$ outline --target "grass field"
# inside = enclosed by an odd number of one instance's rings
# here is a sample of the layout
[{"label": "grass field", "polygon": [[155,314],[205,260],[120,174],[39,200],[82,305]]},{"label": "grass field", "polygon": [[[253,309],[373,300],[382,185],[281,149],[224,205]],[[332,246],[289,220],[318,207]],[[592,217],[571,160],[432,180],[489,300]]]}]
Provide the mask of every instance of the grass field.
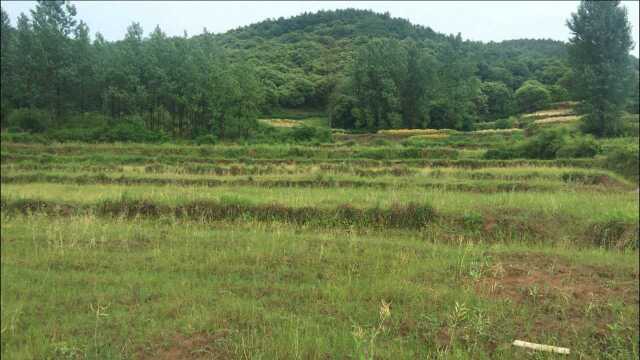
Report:
[{"label": "grass field", "polygon": [[[526,160],[481,160],[485,149],[522,138],[521,132],[475,133],[416,138],[403,134],[341,135],[336,143],[316,145],[232,145],[198,146],[120,144],[21,144],[1,143],[2,272],[1,337],[3,359],[61,359],[376,358],[510,359],[519,358],[628,359],[639,357],[638,192],[636,183],[600,167],[597,159]],[[533,354],[510,345],[516,339],[571,348],[571,355]],[[627,140],[603,140],[603,147]]]}]

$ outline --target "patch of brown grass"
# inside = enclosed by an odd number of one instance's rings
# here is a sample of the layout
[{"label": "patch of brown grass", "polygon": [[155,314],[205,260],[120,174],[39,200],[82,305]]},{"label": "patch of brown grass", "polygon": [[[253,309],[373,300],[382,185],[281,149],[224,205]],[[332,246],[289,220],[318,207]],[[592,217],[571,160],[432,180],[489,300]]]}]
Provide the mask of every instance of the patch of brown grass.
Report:
[{"label": "patch of brown grass", "polygon": [[388,129],[384,130],[378,130],[376,134],[389,135],[399,135],[406,136],[419,135],[446,134],[451,130],[443,129]]},{"label": "patch of brown grass", "polygon": [[594,326],[604,332],[607,328],[607,324],[611,323],[613,315],[607,304],[613,299],[637,306],[639,304],[638,277],[637,271],[617,272],[610,268],[602,266],[574,265],[559,257],[532,253],[520,253],[522,254],[494,255],[493,265],[486,270],[483,277],[474,284],[476,292],[484,297],[508,301],[517,306],[534,306],[536,310],[536,324],[535,331],[541,334],[548,332],[562,333]]},{"label": "patch of brown grass", "polygon": [[181,334],[176,334],[168,341],[168,345],[151,345],[151,349],[147,351],[142,351],[137,354],[137,359],[172,360],[191,359],[230,359],[234,358],[231,352],[224,344],[224,339],[228,334],[227,330],[211,334],[202,331],[188,336]]},{"label": "patch of brown grass", "polygon": [[475,134],[484,134],[503,133],[511,133],[522,132],[525,130],[518,128],[510,128],[508,129],[493,129],[477,130],[470,133]]},{"label": "patch of brown grass", "polygon": [[573,114],[573,110],[570,108],[565,108],[561,109],[553,109],[535,112],[533,113],[523,115],[523,118],[529,118],[529,119],[533,118],[537,119],[555,117],[559,117],[571,115]]},{"label": "patch of brown grass", "polygon": [[581,119],[581,116],[573,115],[568,115],[570,116],[566,116],[548,117],[539,119],[534,121],[534,124],[541,124],[560,123],[566,123],[573,122],[577,121]]},{"label": "patch of brown grass", "polygon": [[294,120],[289,119],[285,119],[276,118],[272,119],[259,119],[260,122],[276,127],[285,127],[289,128],[298,126],[302,125],[302,122]]}]

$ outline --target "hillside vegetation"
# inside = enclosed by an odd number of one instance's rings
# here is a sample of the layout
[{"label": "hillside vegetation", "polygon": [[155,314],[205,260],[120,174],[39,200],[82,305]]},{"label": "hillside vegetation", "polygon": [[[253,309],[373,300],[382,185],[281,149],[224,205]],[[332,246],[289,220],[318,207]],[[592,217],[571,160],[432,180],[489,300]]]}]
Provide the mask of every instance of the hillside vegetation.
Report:
[{"label": "hillside vegetation", "polygon": [[[382,130],[373,134],[335,133],[333,143],[295,142],[284,144],[153,144],[21,143],[3,140],[1,149],[2,273],[2,352],[12,358],[172,358],[196,359],[252,357],[283,358],[521,358],[528,354],[509,345],[515,339],[568,347],[579,357],[626,359],[638,356],[638,137],[585,140],[576,133],[577,123],[555,122],[545,116],[566,117],[566,107],[531,114],[518,120],[535,128],[496,128],[466,132],[430,129]],[[308,127],[286,123],[272,122],[285,132]],[[514,152],[534,159],[512,159]]]},{"label": "hillside vegetation", "polygon": [[[503,118],[521,111],[533,111],[544,107],[551,101],[570,100],[572,82],[565,43],[549,40],[517,40],[486,44],[466,41],[459,36],[445,35],[388,15],[353,9],[304,14],[286,19],[268,20],[221,34],[204,33],[195,36],[169,37],[158,27],[145,37],[139,24],[132,23],[123,40],[108,42],[98,32],[92,42],[87,25],[77,19],[74,8],[53,2],[43,2],[30,16],[22,15],[14,28],[4,12],[2,20],[2,127],[33,132],[64,131],[67,138],[101,140],[91,135],[91,130],[120,127],[122,132],[141,133],[140,139],[195,138],[206,135],[222,138],[245,137],[256,128],[255,117],[289,108],[312,109],[321,113],[328,111],[333,127],[371,129],[401,127],[425,127],[470,129],[474,122]],[[32,109],[28,120],[23,120],[15,113],[25,108]],[[114,134],[112,138],[128,141],[127,137]],[[372,100],[372,105],[361,102],[360,97]],[[246,104],[239,108],[231,105],[239,102]]]},{"label": "hillside vegetation", "polygon": [[[62,2],[39,2],[31,16],[22,16],[14,28],[2,12],[2,128],[0,150],[1,290],[0,348],[2,359],[554,359],[632,359],[640,356],[639,120],[636,91],[630,85],[639,68],[628,56],[630,30],[624,23],[626,14],[617,2],[582,2],[570,25],[575,30],[569,44],[548,40],[515,40],[487,44],[471,42],[382,14],[357,10],[329,11],[261,22],[221,34],[168,37],[158,28],[147,37],[136,23],[121,41],[89,40],[87,26],[75,20],[75,10]],[[523,350],[512,345],[514,339],[570,348],[570,356]],[[590,23],[604,20],[611,26],[593,35]]]}]

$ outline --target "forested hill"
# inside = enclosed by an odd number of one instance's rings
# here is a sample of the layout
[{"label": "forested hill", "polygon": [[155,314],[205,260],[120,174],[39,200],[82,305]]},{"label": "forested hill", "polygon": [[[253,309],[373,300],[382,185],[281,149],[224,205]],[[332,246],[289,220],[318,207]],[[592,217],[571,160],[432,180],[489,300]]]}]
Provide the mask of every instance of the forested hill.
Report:
[{"label": "forested hill", "polygon": [[[414,43],[436,54],[443,46],[456,41],[456,37],[436,32],[430,28],[412,24],[407,20],[365,10],[348,9],[304,14],[288,18],[271,19],[213,36],[202,35],[219,45],[256,64],[260,76],[267,83],[271,109],[278,106],[291,107],[325,107],[336,81],[353,61],[354,51],[372,39],[383,38]],[[464,41],[463,45],[478,67],[476,73],[482,81],[501,81],[506,83],[515,91],[525,80],[533,78],[552,84],[559,79],[545,77],[542,72],[548,66],[563,67],[566,59],[566,44],[560,41],[528,39],[486,43]],[[567,71],[565,67],[555,72]]]},{"label": "forested hill", "polygon": [[326,37],[335,39],[344,38],[352,38],[360,36],[371,37],[394,37],[398,39],[403,39],[409,37],[419,40],[432,39],[444,40],[444,35],[438,33],[427,27],[411,24],[408,20],[400,18],[392,18],[388,13],[382,14],[366,10],[348,9],[329,11],[321,11],[314,13],[304,13],[300,15],[288,18],[270,19],[254,24],[229,31],[227,35],[237,35],[244,37],[278,38],[286,36],[280,40],[293,39],[301,34],[310,35],[315,38]]},{"label": "forested hill", "polygon": [[[461,35],[446,35],[389,15],[354,9],[319,12],[257,23],[220,34],[204,33],[193,36],[167,36],[158,26],[146,36],[138,22],[129,25],[124,39],[109,43],[99,33],[91,41],[90,30],[73,7],[62,1],[39,2],[30,15],[21,15],[16,24],[11,24],[6,13],[2,13],[2,128],[16,127],[32,131],[92,124],[87,117],[75,121],[78,114],[93,114],[97,124],[128,121],[146,129],[179,137],[192,137],[207,134],[222,138],[245,136],[256,126],[256,117],[286,108],[300,108],[326,112],[334,127],[372,131],[383,128],[424,127],[467,129],[475,122],[507,117],[515,112],[536,110],[548,102],[566,100],[571,97],[571,71],[566,64],[566,43],[549,40],[514,40],[487,44],[464,40]],[[15,121],[9,121],[13,112]]]}]

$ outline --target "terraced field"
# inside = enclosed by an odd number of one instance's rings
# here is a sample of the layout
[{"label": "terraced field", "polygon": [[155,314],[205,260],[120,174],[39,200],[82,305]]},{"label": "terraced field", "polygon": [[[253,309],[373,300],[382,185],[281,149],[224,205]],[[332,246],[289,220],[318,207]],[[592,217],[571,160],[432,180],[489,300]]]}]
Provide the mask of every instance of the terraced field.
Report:
[{"label": "terraced field", "polygon": [[405,135],[341,135],[337,143],[317,145],[229,145],[207,146],[151,145],[27,144],[1,143],[2,221],[2,355],[11,358],[390,358],[524,358],[531,354],[510,345],[516,339],[571,348],[571,358],[638,358],[638,309],[638,184],[601,168],[597,159],[521,160],[482,160],[485,149],[522,138],[521,132],[477,133],[418,139],[423,143],[401,142]]}]

